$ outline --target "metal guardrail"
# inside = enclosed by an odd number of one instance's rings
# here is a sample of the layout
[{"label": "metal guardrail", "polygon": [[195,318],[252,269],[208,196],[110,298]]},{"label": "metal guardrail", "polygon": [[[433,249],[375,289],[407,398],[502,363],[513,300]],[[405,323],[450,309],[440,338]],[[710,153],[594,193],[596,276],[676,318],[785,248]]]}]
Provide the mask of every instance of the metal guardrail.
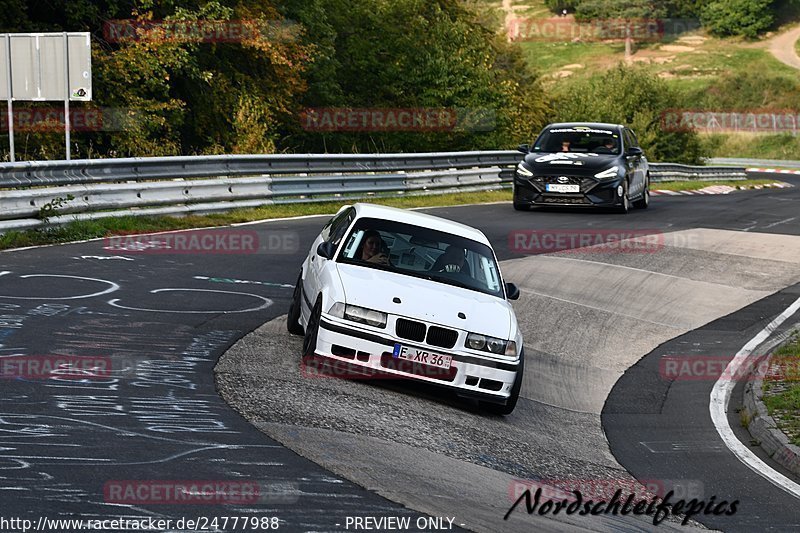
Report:
[{"label": "metal guardrail", "polygon": [[723,179],[728,180],[742,180],[747,179],[746,169],[742,167],[733,167],[711,166],[707,167],[686,165],[670,163],[650,163],[651,181],[655,182],[699,180],[700,181],[710,181]]},{"label": "metal guardrail", "polygon": [[707,161],[712,165],[730,165],[743,167],[780,168],[795,168],[800,169],[800,161],[786,160],[762,159],[736,158],[712,158]]},{"label": "metal guardrail", "polygon": [[[126,215],[167,215],[214,212],[273,204],[338,200],[347,201],[360,198],[488,190],[511,186],[514,166],[523,158],[519,151],[461,152],[390,154],[298,154],[202,156],[27,162],[0,164],[0,231],[38,227],[45,224],[40,215],[43,207],[53,206],[58,215],[49,218],[47,223],[58,224],[74,220]],[[650,170],[653,181],[689,179],[744,179],[744,169],[701,167],[653,163]]]}]

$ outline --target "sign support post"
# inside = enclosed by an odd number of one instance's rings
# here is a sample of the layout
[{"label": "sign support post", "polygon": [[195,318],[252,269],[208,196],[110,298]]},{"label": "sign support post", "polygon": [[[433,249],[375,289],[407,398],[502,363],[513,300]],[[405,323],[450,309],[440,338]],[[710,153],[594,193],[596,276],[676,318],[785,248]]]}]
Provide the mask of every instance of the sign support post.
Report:
[{"label": "sign support post", "polygon": [[69,72],[69,53],[68,36],[67,32],[63,32],[64,52],[64,76],[65,80],[64,84],[65,88],[64,109],[65,113],[64,117],[65,125],[65,134],[66,160],[69,161],[71,157],[70,136],[70,124],[69,107],[70,95]]},{"label": "sign support post", "polygon": [[9,141],[10,153],[10,162],[15,162],[15,149],[14,142],[13,119],[12,86],[11,50],[10,43],[10,35],[6,33],[5,38],[7,62],[6,68],[7,80],[7,104]]}]

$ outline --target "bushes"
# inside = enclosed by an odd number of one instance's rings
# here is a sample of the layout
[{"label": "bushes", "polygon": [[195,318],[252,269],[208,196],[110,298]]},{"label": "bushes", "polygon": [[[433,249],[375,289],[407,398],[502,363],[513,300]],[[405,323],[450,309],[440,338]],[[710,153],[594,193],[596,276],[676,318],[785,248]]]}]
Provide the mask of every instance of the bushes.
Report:
[{"label": "bushes", "polygon": [[773,0],[716,0],[707,4],[701,11],[701,22],[712,34],[720,36],[729,36],[736,35],[751,38],[756,38],[758,34],[768,29],[774,23],[774,13],[772,9]]},{"label": "bushes", "polygon": [[565,8],[570,13],[574,12],[577,6],[580,2],[580,0],[544,0],[545,6],[553,12],[558,14],[562,13]]},{"label": "bushes", "polygon": [[608,72],[568,85],[556,96],[554,107],[556,111],[554,119],[561,122],[578,121],[590,121],[627,124],[636,132],[641,145],[651,160],[688,163],[696,163],[700,161],[701,148],[697,134],[691,131],[665,131],[662,122],[662,114],[665,110],[680,107],[678,97],[663,81],[639,68],[631,68],[620,65]]}]

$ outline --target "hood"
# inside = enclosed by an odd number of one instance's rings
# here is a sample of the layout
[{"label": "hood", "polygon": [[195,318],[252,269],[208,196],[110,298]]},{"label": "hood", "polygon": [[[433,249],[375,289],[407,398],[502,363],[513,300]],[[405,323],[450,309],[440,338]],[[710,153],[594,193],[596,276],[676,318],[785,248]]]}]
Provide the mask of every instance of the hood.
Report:
[{"label": "hood", "polygon": [[572,152],[558,152],[550,153],[534,152],[525,156],[524,161],[535,173],[551,174],[556,173],[587,175],[593,175],[614,165],[624,165],[619,155]]},{"label": "hood", "polygon": [[[500,298],[483,293],[410,276],[360,266],[337,263],[337,268],[344,288],[346,303],[406,317],[413,318],[472,332],[507,339],[511,329],[513,310],[508,302]],[[458,318],[458,312],[465,314],[466,319]],[[395,303],[393,298],[400,298],[401,304]]]}]

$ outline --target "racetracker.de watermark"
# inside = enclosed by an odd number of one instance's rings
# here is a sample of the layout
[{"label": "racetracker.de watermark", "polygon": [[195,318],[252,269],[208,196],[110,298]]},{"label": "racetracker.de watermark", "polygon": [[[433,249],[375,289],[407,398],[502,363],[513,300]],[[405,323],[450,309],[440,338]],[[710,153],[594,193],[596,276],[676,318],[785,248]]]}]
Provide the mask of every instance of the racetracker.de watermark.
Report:
[{"label": "racetracker.de watermark", "polygon": [[332,107],[328,108],[307,108],[299,115],[302,129],[312,132],[427,132],[490,131],[495,129],[496,119],[494,110],[482,108],[359,108]]},{"label": "racetracker.de watermark", "polygon": [[155,41],[213,43],[236,43],[256,40],[285,41],[297,41],[302,27],[293,21],[244,19],[238,20],[156,20],[134,19],[107,20],[103,26],[103,38],[110,43],[120,43],[134,41]]},{"label": "racetracker.de watermark", "polygon": [[[448,368],[434,366],[397,358],[388,352],[382,355],[382,363],[385,370],[368,367],[362,366],[345,361],[317,355],[311,356],[305,356],[301,359],[300,368],[302,377],[310,379],[321,378],[334,378],[355,380],[366,379],[387,379],[394,380],[421,377],[448,382],[454,380],[458,370],[452,365]],[[395,370],[403,373],[401,374],[388,372],[386,370]],[[355,351],[351,358],[357,358]]]},{"label": "racetracker.de watermark", "polygon": [[623,41],[629,38],[637,42],[661,42],[686,32],[700,28],[700,21],[693,19],[629,18],[602,18],[584,21],[578,21],[571,17],[529,18],[518,17],[510,20],[506,27],[509,40],[516,41],[562,42]]},{"label": "racetracker.de watermark", "polygon": [[296,482],[273,482],[238,480],[109,480],[103,486],[104,502],[109,503],[132,505],[181,504],[285,504],[297,503],[299,488]]},{"label": "racetracker.de watermark", "polygon": [[72,379],[79,380],[105,378],[112,374],[112,362],[110,357],[100,356],[50,355],[16,355],[0,358],[0,379],[27,379],[31,380],[48,379]]},{"label": "racetracker.de watermark", "polygon": [[176,233],[148,234],[133,233],[109,236],[104,239],[103,249],[111,252],[145,254],[286,254],[296,253],[299,249],[299,235],[296,231],[286,230],[260,230],[228,229],[214,230],[210,229]]},{"label": "racetracker.de watermark", "polygon": [[632,230],[626,229],[593,230],[575,229],[549,229],[529,230],[515,230],[509,233],[508,245],[511,252],[532,255],[561,252],[600,253],[656,253],[664,248],[664,235],[661,230],[651,229]]},{"label": "racetracker.de watermark", "polygon": [[767,133],[771,134],[784,133],[797,134],[800,127],[800,111],[794,110],[766,109],[736,110],[666,109],[661,114],[661,126],[663,130],[674,132],[694,131],[708,133]]},{"label": "racetracker.de watermark", "polygon": [[[69,111],[70,130],[76,132],[101,131],[120,131],[134,129],[146,119],[141,112],[128,108],[120,108],[104,107],[100,108],[80,107],[72,107]],[[63,107],[15,106],[11,115],[13,120],[12,125],[15,132],[22,133],[63,133],[65,128],[65,113]],[[0,112],[0,133],[8,133],[8,111],[5,109]]]},{"label": "racetracker.de watermark", "polygon": [[671,355],[665,355],[659,361],[659,377],[665,381],[685,381],[726,380],[738,382],[760,379],[781,380],[800,380],[800,360],[780,358],[771,359],[750,357],[734,369],[728,367],[733,356],[705,356],[691,355],[687,356]]}]

